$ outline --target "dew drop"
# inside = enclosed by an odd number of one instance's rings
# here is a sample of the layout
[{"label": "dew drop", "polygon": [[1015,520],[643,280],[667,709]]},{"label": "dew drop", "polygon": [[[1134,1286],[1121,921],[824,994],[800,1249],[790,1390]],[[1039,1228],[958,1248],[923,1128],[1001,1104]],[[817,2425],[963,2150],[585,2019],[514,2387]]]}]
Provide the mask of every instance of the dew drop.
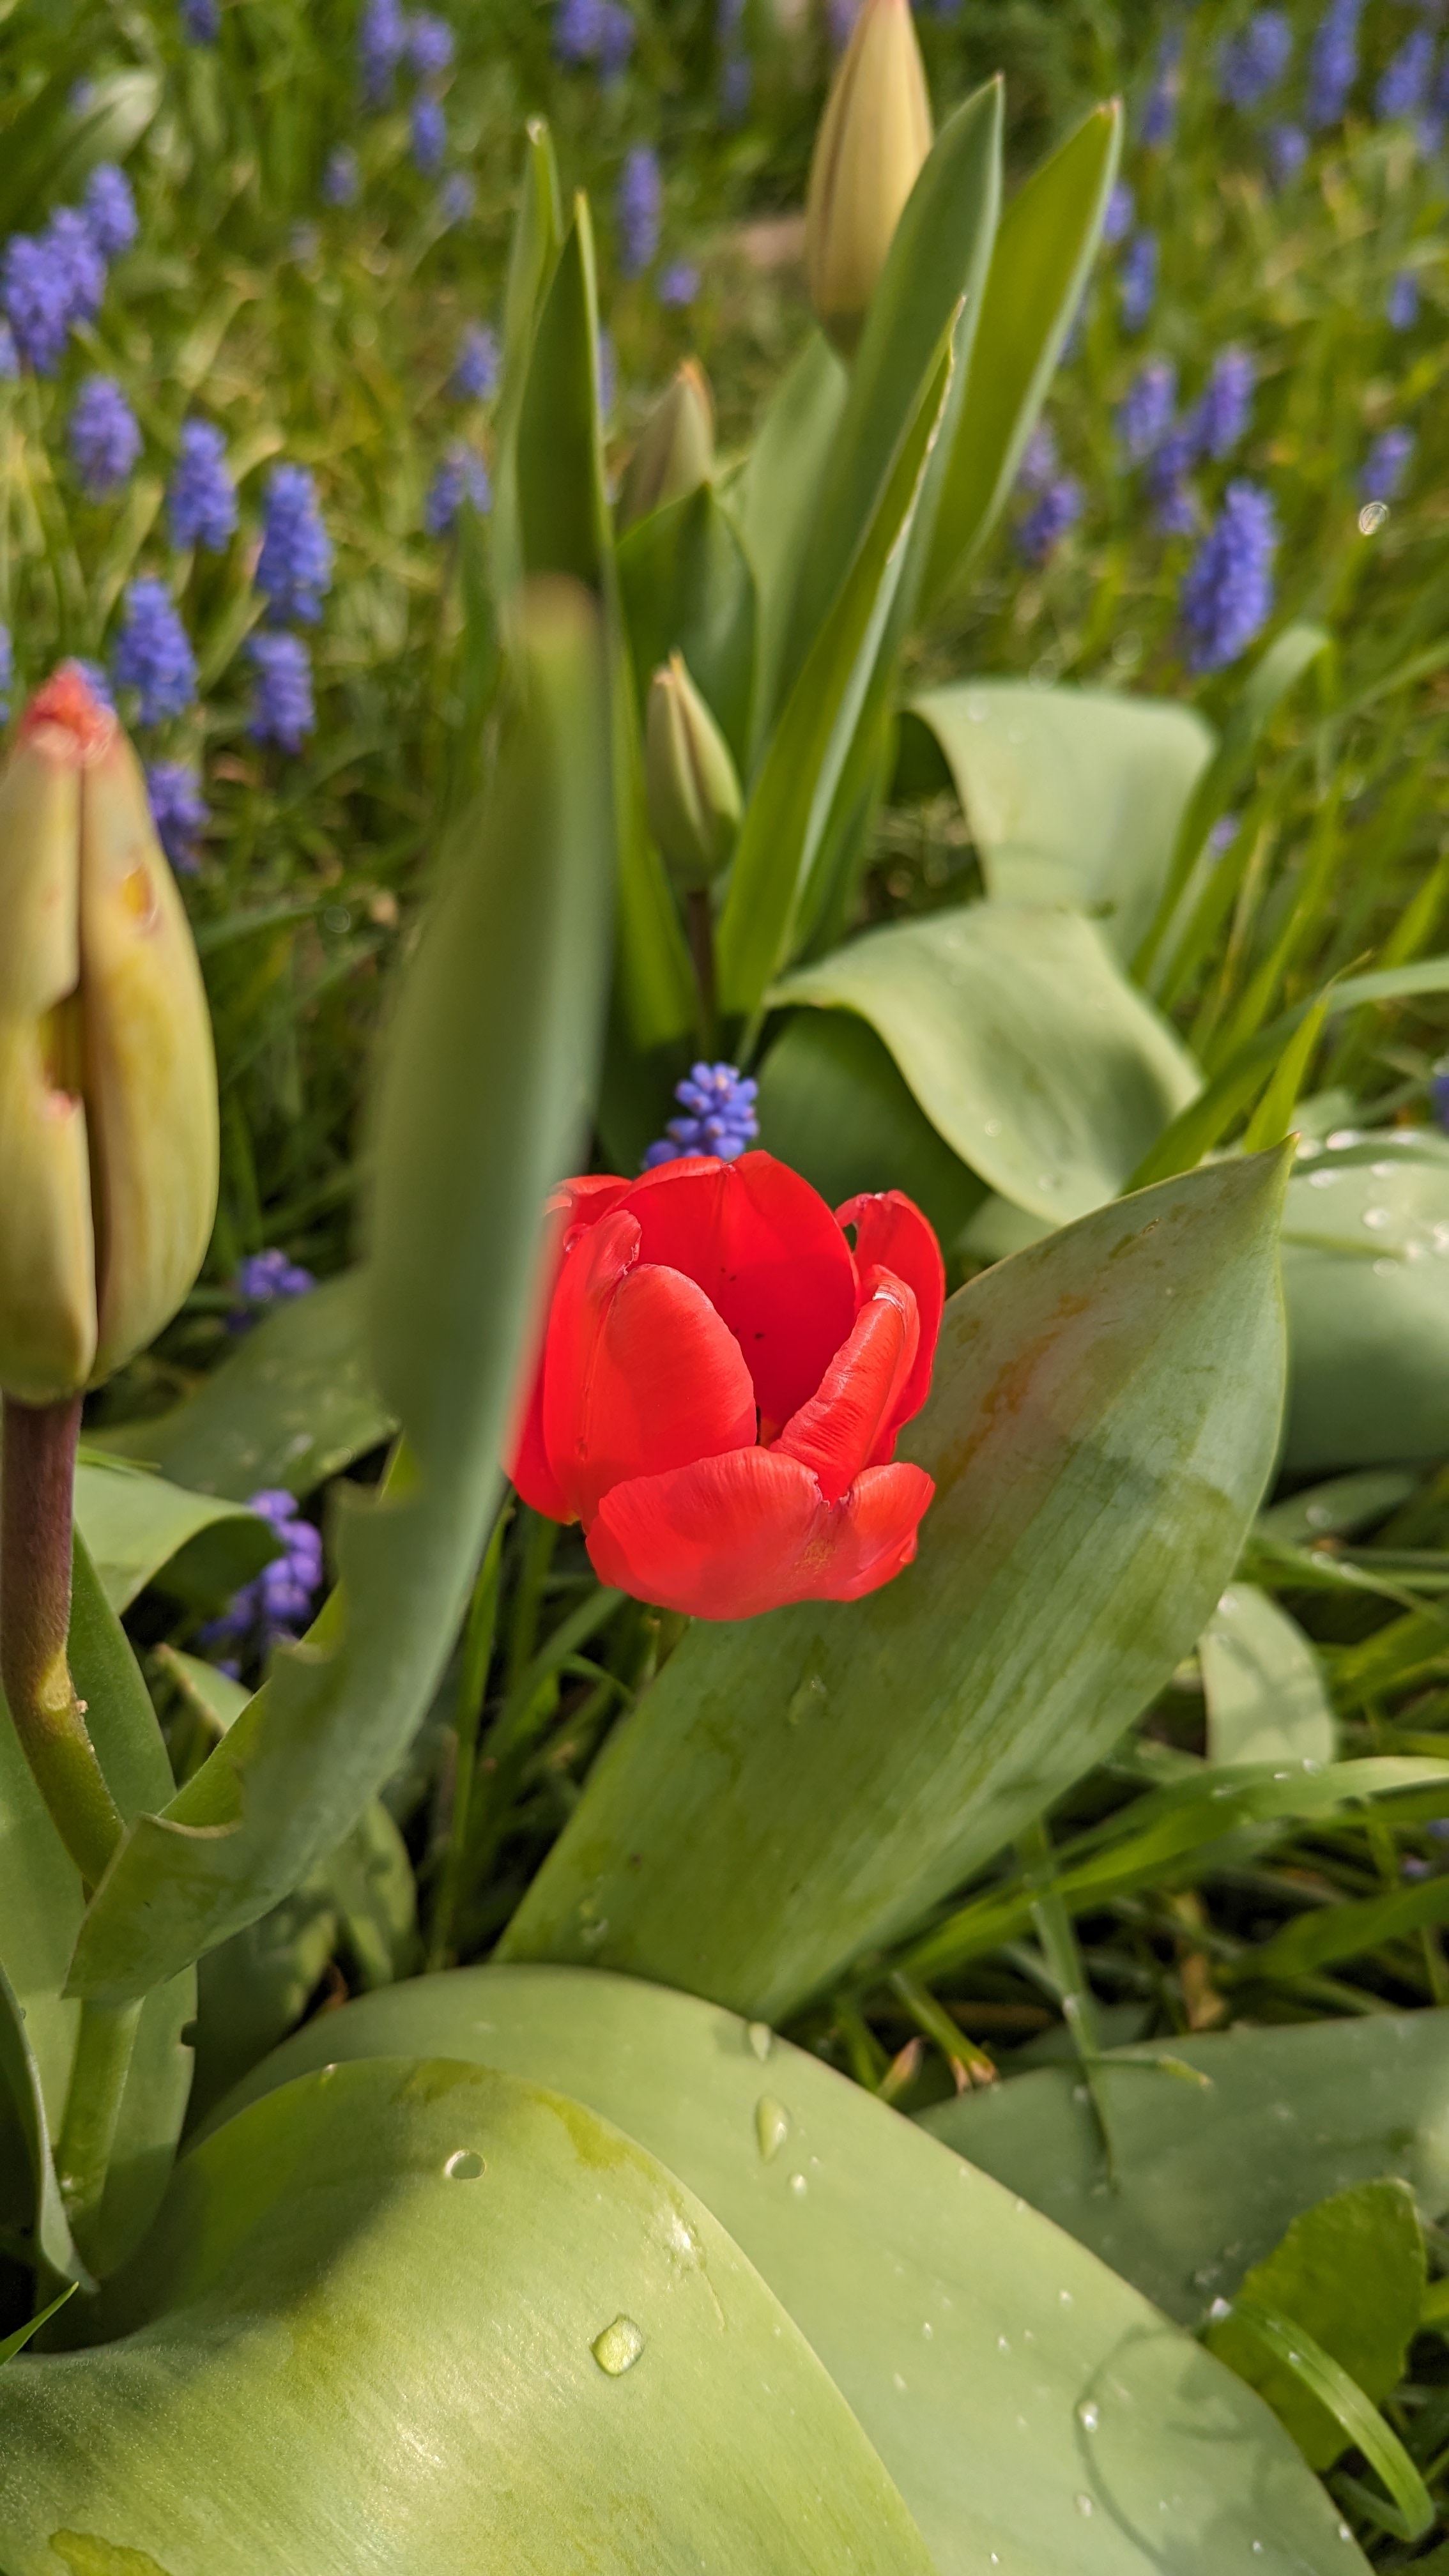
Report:
[{"label": "dew drop", "polygon": [[1379,1161],[1370,1166],[1373,1177],[1383,1178],[1390,1177],[1397,1167],[1390,1161]]},{"label": "dew drop", "polygon": [[1003,1131],[1003,1121],[999,1118],[992,1117],[984,1121],[983,1132],[988,1136],[997,1136]]},{"label": "dew drop", "polygon": [[1400,1264],[1392,1259],[1377,1259],[1372,1265],[1373,1274],[1380,1277],[1393,1277],[1399,1274]]},{"label": "dew drop", "polygon": [[1386,1207],[1374,1206],[1365,1210],[1361,1221],[1366,1229],[1380,1231],[1391,1225],[1393,1221],[1392,1211]]},{"label": "dew drop", "polygon": [[930,2321],[924,2321],[922,2325],[922,2335],[924,2339],[929,2340],[933,2338],[934,2329]]},{"label": "dew drop", "polygon": [[1077,2419],[1085,2431],[1093,2432],[1098,2428],[1100,2421],[1099,2408],[1093,2400],[1084,2400],[1075,2408]]},{"label": "dew drop", "polygon": [[808,2187],[807,2179],[803,2172],[796,2172],[790,2176],[790,2190],[797,2197],[803,2197],[807,2193]]},{"label": "dew drop", "polygon": [[485,2169],[483,2158],[474,2149],[460,2149],[448,2157],[443,2168],[446,2178],[458,2180],[471,2180],[480,2177]]},{"label": "dew drop", "polygon": [[645,2339],[639,2327],[630,2318],[621,2314],[614,2319],[591,2344],[591,2352],[600,2369],[610,2376],[621,2376],[634,2366],[644,2350]]},{"label": "dew drop", "polygon": [[1059,2291],[1059,2303],[1064,2306],[1070,2306],[1074,2304],[1073,2295],[1068,2289],[1064,2288]]},{"label": "dew drop", "polygon": [[791,2125],[789,2115],[783,2105],[769,2095],[763,2095],[757,2103],[755,2114],[756,2132],[760,2155],[764,2161],[770,2162],[779,2151],[789,2134]]},{"label": "dew drop", "polygon": [[748,2024],[746,2036],[751,2050],[758,2061],[765,2062],[770,2055],[773,2042],[773,2033],[767,2024],[757,2021]]},{"label": "dew drop", "polygon": [[893,2383],[897,2390],[904,2393],[907,2387],[907,2383],[902,2374],[896,2371],[893,2375]]},{"label": "dew drop", "polygon": [[1309,1186],[1323,1188],[1339,1181],[1343,1176],[1341,1171],[1334,1169],[1325,1169],[1312,1172],[1308,1175]]},{"label": "dew drop", "polygon": [[1093,2500],[1089,2494],[1079,2490],[1074,2499],[1076,2510],[1084,2518],[1090,2518],[1095,2510]]},{"label": "dew drop", "polygon": [[1010,2345],[1007,2337],[1003,2334],[999,2334],[997,2340],[997,2350],[1004,2354],[1009,2353]]}]

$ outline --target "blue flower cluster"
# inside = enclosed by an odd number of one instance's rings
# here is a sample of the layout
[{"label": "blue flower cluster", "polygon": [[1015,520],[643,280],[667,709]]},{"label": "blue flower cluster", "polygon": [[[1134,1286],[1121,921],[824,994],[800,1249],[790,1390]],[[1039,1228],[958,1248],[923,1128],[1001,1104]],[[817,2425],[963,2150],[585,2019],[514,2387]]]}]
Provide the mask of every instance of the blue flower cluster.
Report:
[{"label": "blue flower cluster", "polygon": [[1310,150],[1309,137],[1302,127],[1290,122],[1279,122],[1269,128],[1265,137],[1269,173],[1275,187],[1281,190],[1289,186],[1302,170]]},{"label": "blue flower cluster", "polygon": [[1314,35],[1310,53],[1306,106],[1308,121],[1313,130],[1322,131],[1342,121],[1359,71],[1359,29],[1364,0],[1329,0]]},{"label": "blue flower cluster", "polygon": [[114,673],[118,687],[135,689],[139,697],[141,722],[150,725],[184,714],[196,698],[197,666],[190,642],[164,581],[147,575],[131,582],[124,593],[123,617],[114,655]]},{"label": "blue flower cluster", "polygon": [[324,204],[337,208],[349,207],[356,203],[361,193],[361,168],[356,150],[349,146],[339,146],[330,151],[320,187]]},{"label": "blue flower cluster", "polygon": [[1125,245],[1120,268],[1119,283],[1120,308],[1124,329],[1135,334],[1145,327],[1156,299],[1159,265],[1159,245],[1155,235],[1144,230],[1133,233]]},{"label": "blue flower cluster", "polygon": [[307,1268],[290,1260],[280,1249],[273,1247],[242,1259],[234,1282],[239,1302],[229,1320],[231,1330],[244,1330],[258,1318],[259,1311],[279,1301],[286,1302],[307,1294],[316,1286],[315,1277]]},{"label": "blue flower cluster", "polygon": [[1406,269],[1399,272],[1392,280],[1385,306],[1386,316],[1395,332],[1403,332],[1412,328],[1418,318],[1420,303],[1420,290],[1417,276],[1414,271]]},{"label": "blue flower cluster", "polygon": [[662,215],[662,179],[658,155],[648,145],[638,145],[627,154],[617,188],[615,210],[622,271],[627,278],[641,276],[652,264],[659,249]]},{"label": "blue flower cluster", "polygon": [[459,398],[467,400],[488,400],[497,392],[500,372],[500,354],[496,334],[486,325],[470,324],[465,329],[454,366],[452,389]]},{"label": "blue flower cluster", "polygon": [[1224,43],[1218,57],[1218,88],[1222,100],[1243,110],[1254,108],[1279,85],[1287,73],[1293,50],[1293,30],[1286,12],[1276,7],[1256,10],[1243,29]]},{"label": "blue flower cluster", "polygon": [[689,1076],[677,1083],[674,1096],[686,1114],[668,1122],[665,1137],[648,1147],[640,1167],[646,1171],[690,1155],[709,1155],[728,1162],[738,1159],[759,1132],[755,1106],[758,1085],[727,1062],[712,1064],[704,1061],[694,1063]]},{"label": "blue flower cluster", "polygon": [[1159,46],[1155,76],[1144,106],[1140,129],[1141,142],[1149,149],[1162,149],[1170,142],[1175,131],[1180,101],[1183,36],[1180,27],[1172,25],[1164,32]]},{"label": "blue flower cluster", "polygon": [[201,1641],[208,1650],[221,1644],[237,1650],[227,1659],[217,1658],[219,1668],[238,1678],[243,1663],[260,1664],[276,1645],[296,1639],[308,1623],[324,1569],[321,1533],[300,1515],[295,1498],[287,1491],[267,1489],[250,1496],[247,1507],[268,1522],[282,1544],[282,1550],[251,1583],[236,1594],[224,1614],[201,1630]]},{"label": "blue flower cluster", "polygon": [[1413,432],[1400,425],[1384,430],[1373,442],[1360,475],[1360,496],[1364,503],[1386,505],[1398,496],[1414,452],[1415,440]]},{"label": "blue flower cluster", "polygon": [[255,574],[256,586],[268,600],[268,622],[280,626],[291,620],[313,625],[321,619],[321,601],[331,587],[333,549],[318,507],[314,478],[306,468],[282,463],[271,470],[265,491],[263,540]]},{"label": "blue flower cluster", "polygon": [[1272,497],[1258,484],[1239,478],[1228,485],[1219,515],[1203,539],[1183,583],[1181,603],[1190,667],[1201,674],[1217,671],[1236,661],[1263,629],[1271,613],[1274,599],[1273,565],[1279,536]]},{"label": "blue flower cluster", "polygon": [[[415,166],[426,176],[435,176],[446,160],[448,141],[446,114],[438,90],[454,64],[455,34],[447,21],[433,12],[405,13],[397,0],[367,0],[359,25],[358,46],[364,98],[375,109],[390,104],[396,75],[405,65],[420,83],[410,113],[411,147]],[[356,193],[357,168],[355,157],[344,150],[333,153],[324,174],[323,196],[331,204],[351,203]],[[471,208],[471,192],[463,205],[444,206],[451,221]]]},{"label": "blue flower cluster", "polygon": [[103,499],[120,489],[129,479],[142,449],[142,433],[124,393],[113,379],[96,373],[84,381],[70,415],[68,437],[72,461],[83,490],[91,499]]},{"label": "blue flower cluster", "polygon": [[722,118],[726,126],[739,126],[747,115],[753,88],[753,68],[746,46],[745,12],[747,0],[717,0],[715,30],[720,59],[719,89]]},{"label": "blue flower cluster", "polygon": [[259,632],[250,637],[247,650],[255,668],[257,685],[250,730],[258,743],[273,743],[285,753],[296,755],[316,724],[310,656],[302,640],[289,632]]},{"label": "blue flower cluster", "polygon": [[1117,429],[1128,463],[1141,464],[1161,447],[1175,416],[1177,401],[1177,368],[1172,361],[1152,357],[1142,364],[1117,414]]},{"label": "blue flower cluster", "polygon": [[1375,101],[1378,117],[1387,122],[1417,118],[1427,106],[1434,68],[1435,40],[1432,29],[1422,26],[1410,33],[1386,66],[1378,85]]},{"label": "blue flower cluster", "polygon": [[453,526],[465,502],[482,514],[491,508],[491,484],[485,462],[477,451],[460,442],[454,444],[436,468],[424,502],[423,520],[429,535],[440,538]]},{"label": "blue flower cluster", "polygon": [[1039,423],[1027,443],[1017,475],[1021,488],[1033,498],[1033,506],[1017,524],[1014,533],[1017,548],[1029,563],[1044,564],[1081,518],[1086,497],[1078,478],[1060,469],[1055,440],[1047,423]]},{"label": "blue flower cluster", "polygon": [[83,196],[81,209],[100,255],[107,261],[120,257],[134,245],[138,232],[138,219],[131,186],[120,166],[105,162],[92,171]]},{"label": "blue flower cluster", "polygon": [[173,543],[180,548],[199,546],[212,553],[225,552],[238,523],[236,491],[226,461],[226,443],[223,433],[211,423],[192,418],[183,425],[177,457],[168,492],[168,516]]},{"label": "blue flower cluster", "polygon": [[623,72],[631,57],[636,37],[631,11],[618,0],[556,0],[553,24],[554,47],[560,61],[574,69],[593,65],[604,80],[613,80]]},{"label": "blue flower cluster", "polygon": [[1147,491],[1157,505],[1157,524],[1162,534],[1190,534],[1198,522],[1198,506],[1186,478],[1201,459],[1225,460],[1240,445],[1249,427],[1256,376],[1255,363],[1248,352],[1231,346],[1218,354],[1198,401],[1180,418],[1176,410],[1176,369],[1168,360],[1148,359],[1139,370],[1118,413],[1118,429],[1128,466],[1147,465]]},{"label": "blue flower cluster", "polygon": [[57,372],[70,335],[78,325],[93,320],[99,310],[106,282],[106,259],[86,214],[64,206],[53,215],[43,234],[15,234],[7,241],[0,263],[0,299],[20,358],[37,374],[51,377]]},{"label": "blue flower cluster", "polygon": [[220,17],[218,0],[182,0],[181,15],[183,33],[190,44],[197,45],[208,45],[216,42],[220,29]]},{"label": "blue flower cluster", "polygon": [[198,865],[198,843],[210,817],[194,770],[183,762],[161,761],[146,765],[145,776],[152,815],[163,850],[176,874],[194,874]]}]

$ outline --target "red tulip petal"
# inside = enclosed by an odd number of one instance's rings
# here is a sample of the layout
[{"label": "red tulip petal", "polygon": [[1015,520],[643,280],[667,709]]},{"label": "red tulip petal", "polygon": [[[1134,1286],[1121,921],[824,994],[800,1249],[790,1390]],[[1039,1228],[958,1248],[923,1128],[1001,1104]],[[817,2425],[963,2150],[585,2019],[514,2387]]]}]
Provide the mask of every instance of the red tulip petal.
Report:
[{"label": "red tulip petal", "polygon": [[660,1606],[705,1619],[741,1619],[803,1599],[855,1600],[891,1580],[915,1555],[917,1530],[936,1488],[924,1471],[904,1464],[866,1471],[841,1503],[827,1504],[809,1470],[778,1452],[755,1448],[705,1459],[671,1473],[618,1485],[606,1495],[588,1532],[589,1555],[602,1580]]},{"label": "red tulip petal", "polygon": [[764,1152],[751,1152],[732,1163],[696,1157],[656,1168],[634,1185],[625,1204],[640,1223],[642,1258],[679,1270],[702,1288],[745,1352],[761,1414],[778,1426],[810,1398],[851,1327],[859,1301],[855,1266],[843,1235],[826,1204],[803,1178]]},{"label": "red tulip petal", "polygon": [[564,1522],[574,1517],[549,1463],[543,1435],[543,1385],[546,1336],[553,1295],[566,1244],[577,1227],[591,1227],[628,1193],[630,1182],[612,1175],[583,1175],[562,1182],[546,1204],[546,1248],[541,1266],[543,1296],[536,1345],[530,1347],[528,1373],[520,1372],[520,1383],[528,1386],[522,1414],[505,1446],[511,1479],[525,1503],[543,1515]]},{"label": "red tulip petal", "polygon": [[856,1261],[863,1288],[869,1287],[869,1272],[877,1267],[906,1282],[915,1292],[920,1324],[920,1340],[914,1363],[882,1430],[875,1458],[889,1458],[897,1431],[921,1409],[929,1389],[945,1297],[945,1269],[935,1232],[921,1211],[901,1192],[857,1195],[835,1211],[840,1226],[853,1226],[856,1233]]},{"label": "red tulip petal", "polygon": [[588,1520],[609,1487],[623,1480],[651,1476],[720,1451],[754,1444],[756,1433],[755,1393],[739,1347],[699,1286],[670,1269],[638,1262],[640,1228],[626,1208],[616,1207],[571,1242],[554,1298],[546,1350],[542,1413],[543,1444],[550,1466],[572,1512]]},{"label": "red tulip petal", "polygon": [[917,1356],[920,1335],[915,1296],[908,1285],[877,1269],[873,1293],[859,1313],[851,1333],[828,1367],[816,1395],[793,1416],[772,1446],[775,1454],[791,1455],[813,1471],[827,1501],[836,1501],[847,1491],[895,1420],[895,1410]]}]

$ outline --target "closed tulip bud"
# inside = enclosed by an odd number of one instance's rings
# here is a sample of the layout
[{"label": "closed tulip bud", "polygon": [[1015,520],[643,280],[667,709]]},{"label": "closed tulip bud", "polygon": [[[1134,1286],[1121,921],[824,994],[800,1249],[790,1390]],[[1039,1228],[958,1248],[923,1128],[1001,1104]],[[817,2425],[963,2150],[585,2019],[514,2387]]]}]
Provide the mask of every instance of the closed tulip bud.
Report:
[{"label": "closed tulip bud", "polygon": [[184,910],[155,834],[142,773],[127,738],[75,665],[65,665],[31,702],[0,786],[0,1328],[0,1390],[31,1406],[55,1403],[104,1378],[155,1335],[177,1309],[201,1266],[215,1213],[218,1151],[216,1076],[206,998]]},{"label": "closed tulip bud", "polygon": [[709,479],[714,463],[714,411],[708,380],[698,362],[690,358],[681,364],[668,391],[647,422],[624,475],[618,504],[621,530],[670,501],[683,498]]},{"label": "closed tulip bud", "polygon": [[805,258],[808,290],[818,321],[836,346],[847,356],[853,352],[903,209],[932,145],[932,123],[924,71],[908,0],[864,0],[850,42],[836,74],[816,141],[807,197]]},{"label": "closed tulip bud", "polygon": [[706,887],[727,863],[738,833],[742,809],[740,785],[730,750],[711,712],[694,685],[678,651],[653,676],[647,705],[645,776],[648,811],[652,831],[673,877],[683,889]]}]

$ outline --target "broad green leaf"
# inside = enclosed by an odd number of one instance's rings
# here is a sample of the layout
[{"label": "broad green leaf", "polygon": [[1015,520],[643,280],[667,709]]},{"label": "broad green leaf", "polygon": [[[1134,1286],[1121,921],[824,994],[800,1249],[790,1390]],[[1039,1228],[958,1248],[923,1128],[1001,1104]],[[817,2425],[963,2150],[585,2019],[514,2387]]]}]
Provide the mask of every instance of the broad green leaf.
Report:
[{"label": "broad green leaf", "polygon": [[576,1151],[595,1066],[612,865],[605,678],[597,617],[583,592],[547,582],[526,592],[520,611],[520,698],[503,737],[485,802],[461,843],[406,981],[377,1122],[370,1302],[377,1385],[407,1432],[407,1457],[381,1499],[344,1489],[335,1532],[341,1585],[304,1644],[277,1654],[267,1682],[210,1757],[163,1810],[132,1826],[91,1906],[72,1965],[73,1990],[114,2000],[143,1992],[263,1914],[339,1842],[396,1764],[429,1701],[456,1632],[498,1493],[498,1459],[533,1295],[540,1212],[547,1189]]},{"label": "broad green leaf", "polygon": [[762,747],[777,708],[787,624],[814,507],[845,404],[849,378],[821,331],[814,330],[770,400],[732,500],[745,551],[754,572],[758,605],[754,726],[755,748]]},{"label": "broad green leaf", "polygon": [[202,1533],[214,1532],[222,1542],[207,1570],[215,1582],[209,1598],[221,1598],[241,1587],[278,1553],[279,1542],[265,1521],[235,1504],[188,1492],[127,1465],[82,1461],[76,1472],[75,1517],[108,1600],[119,1613]]},{"label": "broad green leaf", "polygon": [[474,2576],[482,2565],[522,2576],[669,2576],[705,2566],[727,2576],[931,2576],[931,2559],[895,2488],[803,2336],[713,2216],[647,2152],[574,2099],[459,2062],[385,2060],[337,2066],[255,2104],[186,2157],[145,2259],[103,2308],[104,2345],[20,2362],[0,2373],[0,2519],[10,2576],[53,2576],[57,2527],[151,2554],[170,2576],[254,2576],[262,2566],[374,2570],[377,2576]]},{"label": "broad green leaf", "polygon": [[365,1274],[356,1269],[266,1313],[192,1395],[165,1413],[98,1433],[87,1432],[87,1447],[150,1465],[191,1494],[221,1495],[239,1503],[258,1490],[283,1489],[303,1496],[388,1438],[395,1427],[374,1388],[364,1346]]},{"label": "broad green leaf", "polygon": [[820,1989],[855,1955],[904,1931],[1103,1757],[1193,1644],[1231,1571],[1272,1460],[1281,1387],[1282,1331],[1274,1269],[1283,1158],[1235,1162],[1099,1213],[972,1282],[948,1302],[929,1406],[901,1443],[938,1484],[914,1566],[863,1604],[797,1606],[745,1624],[694,1626],[610,1745],[502,1942],[503,1957],[598,1961],[777,2018]]},{"label": "broad green leaf", "polygon": [[1083,295],[1121,153],[1122,111],[1116,101],[1097,107],[1055,153],[1031,175],[1002,214],[994,245],[965,395],[943,481],[925,586],[927,606],[959,586],[1007,498]]},{"label": "broad green leaf", "polygon": [[1449,1445],[1449,1142],[1432,1135],[1392,1131],[1345,1148],[1326,1148],[1298,1167],[1289,1190],[1284,1230],[1284,1286],[1290,1318],[1290,1370],[1283,1464],[1294,1474],[1441,1456]]},{"label": "broad green leaf", "polygon": [[1175,2319],[1196,2325],[1215,2296],[1229,2296],[1299,2214],[1332,2193],[1393,2176],[1411,2185],[1425,2214],[1436,2218],[1449,2207],[1449,2011],[1312,2022],[1173,2039],[1171,2053],[1211,2080],[1209,2090],[1107,2055],[1100,2073],[1114,2138],[1117,2188],[1105,2190],[1101,2130],[1072,2067],[1045,2068],[924,2113],[923,2125],[1055,2220]]},{"label": "broad green leaf", "polygon": [[1184,707],[1113,693],[972,680],[922,692],[909,701],[910,714],[927,726],[945,755],[993,896],[1013,902],[1068,902],[1100,919],[1104,935],[1117,957],[1129,958],[1150,922],[1168,871],[1185,808],[1212,755],[1213,736],[1199,715]]},{"label": "broad green leaf", "polygon": [[849,567],[864,541],[912,415],[918,389],[932,370],[943,333],[951,333],[953,373],[918,520],[908,541],[913,560],[903,590],[907,613],[914,602],[956,433],[1000,212],[1003,90],[999,76],[966,100],[944,123],[901,214],[850,372],[846,401],[824,466],[802,555],[787,633],[783,678],[788,688],[802,672],[825,623],[842,597]]},{"label": "broad green leaf", "polygon": [[865,1020],[850,1012],[803,1010],[790,1016],[760,1067],[758,1108],[761,1146],[804,1174],[833,1206],[862,1191],[901,1189],[923,1209],[947,1249],[982,1197],[982,1184],[932,1127],[916,1103],[888,1051]]},{"label": "broad green leaf", "polygon": [[[1418,2330],[1426,2276],[1423,2238],[1412,2192],[1398,2179],[1362,2183],[1323,2200],[1294,2219],[1274,2251],[1247,2271],[1236,2294],[1300,2327],[1376,2403],[1389,2395],[1403,2374],[1409,2344]],[[1266,2398],[1315,2469],[1326,2470],[1343,2453],[1350,2440],[1337,2418],[1248,2327],[1231,2315],[1209,2327],[1208,2346]]]},{"label": "broad green leaf", "polygon": [[1143,925],[1142,943],[1133,956],[1134,973],[1145,979],[1167,932],[1213,822],[1225,811],[1246,779],[1263,736],[1286,696],[1332,642],[1326,628],[1302,621],[1285,629],[1263,653],[1237,694],[1211,764],[1205,767],[1181,816],[1170,869],[1165,872],[1152,919]]},{"label": "broad green leaf", "polygon": [[905,565],[907,542],[950,384],[950,353],[945,352],[925,384],[835,608],[818,635],[775,729],[748,801],[718,927],[719,998],[725,1012],[753,1013],[790,954],[793,934],[827,828],[834,799],[877,675],[877,664]]},{"label": "broad green leaf", "polygon": [[1031,1213],[1057,1223],[1082,1215],[1119,1193],[1151,1141],[1197,1091],[1201,1076],[1169,1027],[1127,982],[1099,933],[1078,911],[987,902],[876,929],[776,985],[772,1000],[854,1010],[881,1036],[924,1113],[957,1155],[997,1192]]},{"label": "broad green leaf", "polygon": [[942,2576],[974,2576],[994,2563],[1029,2576],[1070,2567],[1101,2576],[1148,2576],[1161,2570],[1159,2498],[1172,2495],[1172,2576],[1219,2576],[1235,2555],[1285,2576],[1352,2568],[1322,2497],[1270,2419],[1126,2286],[1026,2207],[813,2057],[697,1999],[591,1971],[482,1968],[421,1980],[355,2004],[298,2034],[242,2091],[242,2102],[327,2062],[416,2050],[478,2062],[568,2091],[644,2145],[703,2202],[761,2273],[840,2388],[913,2512]]},{"label": "broad green leaf", "polygon": [[618,549],[618,572],[622,606],[641,699],[655,670],[677,649],[723,730],[742,775],[748,761],[755,646],[755,584],[738,536],[710,484],[704,486],[655,512],[627,532]]},{"label": "broad green leaf", "polygon": [[1227,1587],[1199,1643],[1199,1658],[1207,1707],[1208,1755],[1216,1765],[1288,1759],[1329,1764],[1336,1754],[1336,1723],[1315,1650],[1300,1627],[1267,1593],[1241,1580]]}]

